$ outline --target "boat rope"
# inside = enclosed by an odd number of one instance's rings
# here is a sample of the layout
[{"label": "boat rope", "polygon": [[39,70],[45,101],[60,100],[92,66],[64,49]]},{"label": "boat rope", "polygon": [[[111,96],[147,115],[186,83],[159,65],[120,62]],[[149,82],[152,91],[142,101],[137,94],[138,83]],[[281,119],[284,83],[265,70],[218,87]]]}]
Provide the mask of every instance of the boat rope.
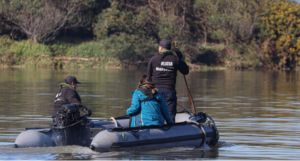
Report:
[{"label": "boat rope", "polygon": [[202,131],[204,135],[204,138],[202,140],[200,147],[201,147],[205,144],[206,140],[206,133],[203,127],[203,124],[200,124],[200,128]]},{"label": "boat rope", "polygon": [[201,121],[205,122],[202,124],[205,124],[212,128],[214,130],[215,136],[213,140],[212,139],[212,144],[216,145],[218,141],[220,136],[219,137],[219,132],[217,128],[215,123],[211,117],[205,113],[200,112],[200,113],[197,114],[202,116],[203,118],[197,121],[198,122],[203,122]]},{"label": "boat rope", "polygon": [[114,122],[115,126],[115,127],[119,127],[118,126],[116,119],[113,117],[109,118]]},{"label": "boat rope", "polygon": [[67,126],[61,127],[52,127],[55,129],[64,129],[75,125],[81,123],[85,121],[85,119],[83,119],[79,121]]},{"label": "boat rope", "polygon": [[216,145],[218,141],[220,136],[219,137],[219,132],[217,128],[215,123],[211,117],[205,114],[206,118],[205,124],[206,124],[214,130],[215,136],[212,142],[212,144]]},{"label": "boat rope", "polygon": [[211,127],[214,129],[215,133],[215,137],[213,141],[213,144],[216,145],[219,139],[219,132],[215,124]]},{"label": "boat rope", "polygon": [[201,145],[200,143],[200,147],[204,145],[206,141],[206,133],[203,127],[203,125],[205,124],[194,121],[186,121],[187,123],[194,124],[200,129],[201,129],[202,133],[203,133],[204,137],[202,140]]}]

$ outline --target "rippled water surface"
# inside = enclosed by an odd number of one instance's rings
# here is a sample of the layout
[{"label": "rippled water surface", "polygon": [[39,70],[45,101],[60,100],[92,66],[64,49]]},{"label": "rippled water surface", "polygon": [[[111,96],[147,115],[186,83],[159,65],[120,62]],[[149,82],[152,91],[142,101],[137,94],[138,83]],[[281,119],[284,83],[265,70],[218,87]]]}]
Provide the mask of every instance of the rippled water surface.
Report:
[{"label": "rippled water surface", "polygon": [[[139,159],[157,159],[161,160],[168,159],[195,159],[200,160],[205,158],[218,160],[231,159],[300,159],[300,153],[300,76],[299,71],[231,71],[233,70],[192,72],[186,77],[198,112],[202,111],[210,115],[215,121],[220,133],[220,140],[216,147],[177,147],[165,149],[142,151],[123,151],[102,153],[93,151],[86,147],[74,146],[37,148],[12,148],[14,141],[19,133],[24,131],[25,127],[48,127],[53,122],[50,118],[53,108],[54,98],[59,89],[58,84],[62,82],[67,75],[74,75],[82,84],[77,88],[84,104],[93,111],[92,120],[107,119],[111,117],[126,115],[126,109],[130,106],[131,96],[130,92],[136,88],[139,79],[146,69],[141,70],[87,69],[70,70],[32,69],[0,69],[0,160],[9,159],[49,160],[64,159]],[[189,109],[189,104],[183,77],[178,74],[177,83],[177,89],[178,103]]]}]

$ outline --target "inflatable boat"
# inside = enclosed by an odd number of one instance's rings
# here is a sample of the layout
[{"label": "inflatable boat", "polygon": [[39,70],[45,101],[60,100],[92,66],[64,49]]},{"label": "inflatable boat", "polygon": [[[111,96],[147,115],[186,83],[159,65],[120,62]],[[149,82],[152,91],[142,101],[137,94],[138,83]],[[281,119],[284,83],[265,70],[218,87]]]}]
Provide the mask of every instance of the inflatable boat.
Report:
[{"label": "inflatable boat", "polygon": [[215,145],[219,139],[219,133],[214,121],[210,116],[201,112],[196,115],[197,116],[186,113],[177,113],[174,124],[167,124],[163,126],[153,126],[133,127],[129,127],[130,117],[111,118],[103,121],[93,121],[93,122],[84,116],[79,117],[76,121],[68,125],[52,125],[52,127],[44,128],[40,128],[34,127],[25,129],[27,130],[19,134],[15,141],[14,148],[39,147],[61,146],[72,145],[86,146],[95,151],[109,151],[154,149],[176,147],[199,147],[205,144],[210,145]]}]

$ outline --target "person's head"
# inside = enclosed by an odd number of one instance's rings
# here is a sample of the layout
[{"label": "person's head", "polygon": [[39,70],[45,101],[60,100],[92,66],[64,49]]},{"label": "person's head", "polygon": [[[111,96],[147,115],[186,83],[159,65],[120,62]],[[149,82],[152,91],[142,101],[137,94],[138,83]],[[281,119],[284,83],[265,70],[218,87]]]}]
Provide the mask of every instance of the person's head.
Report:
[{"label": "person's head", "polygon": [[138,84],[137,90],[138,89],[140,88],[140,86],[147,84],[154,86],[154,84],[151,80],[147,75],[143,75],[140,80]]},{"label": "person's head", "polygon": [[157,45],[159,48],[159,52],[162,50],[170,50],[171,48],[171,42],[167,40],[161,40],[159,44]]},{"label": "person's head", "polygon": [[65,79],[65,81],[66,83],[71,85],[72,86],[76,89],[78,84],[82,84],[81,83],[77,81],[76,77],[72,76],[67,76]]}]

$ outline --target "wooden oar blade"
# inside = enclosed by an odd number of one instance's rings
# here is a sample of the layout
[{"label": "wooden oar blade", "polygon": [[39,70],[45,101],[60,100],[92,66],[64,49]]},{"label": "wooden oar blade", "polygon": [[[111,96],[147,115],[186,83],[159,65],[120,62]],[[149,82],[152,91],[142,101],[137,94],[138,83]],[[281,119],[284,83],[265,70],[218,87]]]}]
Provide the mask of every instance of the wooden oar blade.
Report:
[{"label": "wooden oar blade", "polygon": [[189,96],[189,100],[193,114],[196,115],[196,111],[193,99],[189,92],[188,91]]}]

